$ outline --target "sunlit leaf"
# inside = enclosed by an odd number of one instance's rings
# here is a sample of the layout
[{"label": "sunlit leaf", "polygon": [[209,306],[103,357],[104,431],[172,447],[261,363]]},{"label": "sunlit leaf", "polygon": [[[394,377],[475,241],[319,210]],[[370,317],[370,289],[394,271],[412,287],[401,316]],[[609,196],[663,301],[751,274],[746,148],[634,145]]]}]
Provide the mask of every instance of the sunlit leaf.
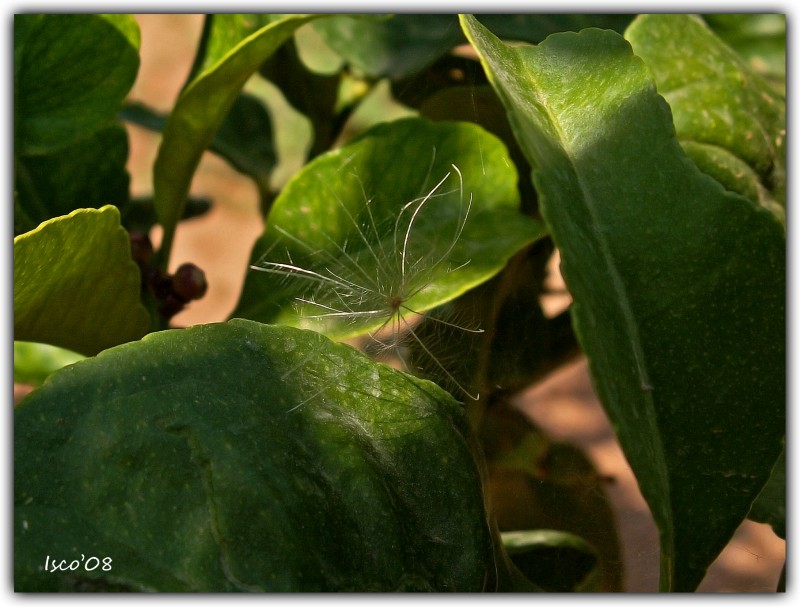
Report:
[{"label": "sunlit leaf", "polygon": [[[644,59],[653,74],[659,92],[670,105],[678,137],[683,142],[702,145],[692,147],[692,159],[700,157],[699,166],[713,165],[712,176],[722,173],[731,176],[720,179],[722,183],[775,212],[783,220],[786,191],[786,119],[785,100],[748,66],[744,59],[721,41],[699,18],[688,15],[644,15],[638,17],[625,34],[636,54]],[[722,161],[720,152],[725,152],[751,169],[747,171],[728,160]]]},{"label": "sunlit leaf", "polygon": [[32,385],[39,385],[53,372],[61,368],[85,358],[81,355],[72,351],[45,344],[30,342],[14,341],[14,381]]},{"label": "sunlit leaf", "polygon": [[14,340],[42,342],[70,349],[85,355],[92,355],[108,347],[140,338],[149,328],[149,316],[140,301],[140,272],[132,259],[128,233],[120,226],[119,213],[115,207],[107,206],[98,209],[80,209],[68,215],[49,220],[32,231],[16,237],[14,243]]},{"label": "sunlit leaf", "polygon": [[256,271],[248,272],[242,296],[233,315],[271,322],[306,325],[340,338],[367,333],[391,323],[395,311],[403,315],[423,312],[452,299],[497,274],[516,251],[543,235],[542,225],[520,213],[515,173],[499,140],[468,123],[439,123],[413,118],[377,126],[352,143],[312,161],[289,182],[275,202],[263,233],[250,257]]}]

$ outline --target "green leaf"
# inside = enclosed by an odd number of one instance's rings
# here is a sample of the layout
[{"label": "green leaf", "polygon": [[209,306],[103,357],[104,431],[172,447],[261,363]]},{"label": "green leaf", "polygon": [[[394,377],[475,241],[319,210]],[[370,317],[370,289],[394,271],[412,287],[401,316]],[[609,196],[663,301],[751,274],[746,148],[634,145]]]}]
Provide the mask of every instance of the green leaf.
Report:
[{"label": "green leaf", "polygon": [[393,323],[393,308],[402,303],[401,316],[408,312],[422,313],[455,298],[498,273],[515,252],[543,235],[541,224],[520,214],[515,172],[500,141],[473,124],[449,122],[435,123],[423,119],[413,118],[378,125],[353,142],[312,161],[288,183],[276,201],[251,256],[254,267],[265,271],[248,273],[241,298],[232,315],[259,320],[309,326],[341,339],[370,332]]},{"label": "green leaf", "polygon": [[240,42],[211,66],[207,67],[181,94],[167,120],[154,168],[154,202],[159,221],[165,230],[162,248],[168,256],[177,222],[182,215],[192,177],[202,156],[249,78],[268,57],[291,36],[298,27],[316,17],[315,15],[289,15],[262,28]]},{"label": "green leaf", "polygon": [[[647,15],[638,17],[625,33],[635,53],[645,61],[653,74],[659,91],[670,105],[679,139],[683,142],[699,143],[709,147],[692,149],[693,158],[708,149],[711,156],[708,162],[713,163],[717,154],[713,148],[721,148],[748,165],[756,175],[774,203],[759,196],[750,199],[765,206],[785,206],[786,188],[786,131],[785,100],[759,76],[751,70],[743,58],[716,37],[700,18],[688,15]],[[742,175],[747,184],[737,192],[746,195],[760,185]],[[741,171],[731,169],[730,173],[741,175]],[[733,182],[727,179],[724,184],[729,187]]]},{"label": "green leaf", "polygon": [[[118,588],[157,591],[476,591],[495,588],[496,572],[479,471],[472,454],[463,409],[436,386],[372,362],[348,346],[334,344],[316,333],[239,320],[151,334],[141,341],[115,348],[58,372],[19,405],[15,413],[15,591]],[[111,570],[44,573],[45,558],[62,560],[110,558]]]},{"label": "green leaf", "polygon": [[149,316],[140,302],[140,277],[138,268],[132,260],[127,232],[120,226],[118,210],[111,205],[98,209],[79,209],[68,215],[47,221],[34,230],[14,238],[14,340],[42,342],[66,348],[87,355],[92,355],[108,347],[140,338],[149,329]]},{"label": "green leaf", "polygon": [[578,31],[585,28],[594,27],[614,30],[622,34],[635,15],[629,14],[601,14],[597,13],[587,14],[572,13],[562,14],[546,14],[533,13],[529,14],[481,14],[476,16],[480,23],[501,39],[535,43],[539,43],[551,34],[566,31]]},{"label": "green leaf", "polygon": [[81,360],[85,357],[72,351],[45,344],[30,342],[14,341],[14,382],[39,386],[53,372],[65,366]]},{"label": "green leaf", "polygon": [[17,14],[14,21],[14,64],[15,154],[48,153],[83,139],[112,122],[136,76],[139,64],[139,32],[135,20],[128,15],[55,14]]},{"label": "green leaf", "polygon": [[[395,80],[412,75],[446,54],[465,41],[454,14],[396,14],[392,15],[341,15],[314,23],[313,27],[331,48],[358,70],[372,78],[388,77]],[[533,42],[537,42],[554,32],[591,26],[615,28],[621,32],[631,19],[632,15],[600,15],[484,14],[479,16],[481,22],[500,37]]]},{"label": "green leaf", "polygon": [[463,36],[457,26],[455,15],[428,14],[423,15],[397,14],[399,15],[354,16],[340,15],[314,23],[313,27],[330,47],[344,58],[355,68],[373,78],[385,77],[400,78],[416,72],[463,41]]},{"label": "green leaf", "polygon": [[786,540],[786,453],[784,449],[774,467],[769,480],[753,504],[748,517],[754,521],[770,524],[776,534]]},{"label": "green leaf", "polygon": [[781,222],[785,224],[786,211],[783,203],[775,200],[771,192],[763,185],[759,176],[747,163],[723,147],[690,141],[682,141],[681,144],[687,156],[693,160],[700,170],[716,180],[728,190],[739,193],[753,202],[770,210]]},{"label": "green leaf", "polygon": [[48,154],[18,157],[15,166],[15,187],[22,214],[15,214],[15,235],[32,230],[41,222],[58,216],[65,215],[79,208],[98,208],[109,203],[125,210],[129,196],[129,176],[126,169],[128,153],[128,142],[126,130],[121,125],[111,125],[78,142],[55,150]]},{"label": "green leaf", "polygon": [[573,298],[572,313],[577,335],[588,358],[598,395],[611,417],[624,450],[660,530],[663,590],[692,591],[749,510],[779,453],[785,429],[785,241],[781,224],[770,214],[700,173],[679,147],[666,103],[657,94],[647,68],[616,33],[596,30],[552,36],[536,48],[503,44],[467,15],[461,20],[508,112],[518,138],[532,164],[542,212],[562,256],[561,271]]},{"label": "green leaf", "polygon": [[286,15],[274,14],[245,14],[223,13],[206,15],[210,22],[207,26],[207,38],[200,68],[198,72],[211,69],[244,40],[261,29],[287,16]]}]

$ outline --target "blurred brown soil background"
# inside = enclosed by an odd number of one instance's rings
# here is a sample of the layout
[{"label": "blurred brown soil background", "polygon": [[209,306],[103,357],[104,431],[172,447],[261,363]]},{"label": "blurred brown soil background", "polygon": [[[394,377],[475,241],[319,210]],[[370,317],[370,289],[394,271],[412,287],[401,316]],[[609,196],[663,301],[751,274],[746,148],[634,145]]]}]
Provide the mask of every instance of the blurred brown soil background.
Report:
[{"label": "blurred brown soil background", "polygon": [[[585,361],[581,359],[559,369],[548,378],[519,395],[514,404],[551,438],[578,446],[590,459],[601,477],[612,479],[604,486],[613,509],[622,545],[624,565],[624,589],[629,592],[652,592],[658,589],[658,538],[655,526],[632,473],[616,441],[608,421],[593,392]],[[184,222],[178,229],[171,264],[171,271],[183,262],[193,262],[205,270],[209,283],[209,293],[175,318],[175,324],[180,326],[225,320],[236,303],[246,270],[251,246],[263,228],[255,188],[249,180],[237,173],[217,157],[206,153],[193,184],[192,194],[213,199],[213,207],[205,216]],[[171,108],[189,71],[202,23],[202,15],[138,15],[142,33],[142,66],[131,97],[165,113]],[[774,592],[785,558],[785,542],[776,537],[768,526],[746,521],[711,568],[699,590],[703,592]],[[129,167],[133,195],[146,195],[152,193],[152,167],[160,140],[159,135],[130,126],[131,148]],[[546,303],[556,307],[568,305],[568,295]],[[159,235],[156,231],[152,236],[157,243]]]}]

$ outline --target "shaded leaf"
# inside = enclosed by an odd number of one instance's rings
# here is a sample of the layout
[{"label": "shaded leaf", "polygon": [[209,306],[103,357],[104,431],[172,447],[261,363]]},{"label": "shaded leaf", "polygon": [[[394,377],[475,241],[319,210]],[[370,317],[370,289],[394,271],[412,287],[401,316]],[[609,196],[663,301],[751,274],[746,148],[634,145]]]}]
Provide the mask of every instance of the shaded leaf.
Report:
[{"label": "shaded leaf", "polygon": [[[121,220],[123,225],[129,232],[136,231],[147,233],[157,222],[152,196],[133,197],[121,211]],[[188,219],[201,216],[208,212],[212,206],[212,199],[200,197],[189,197],[181,219]]]},{"label": "shaded leaf", "polygon": [[518,138],[533,166],[540,207],[562,257],[561,271],[573,298],[572,312],[576,333],[587,355],[598,395],[613,421],[621,443],[660,529],[663,590],[692,591],[747,513],[779,454],[785,429],[785,241],[781,224],[770,214],[700,173],[679,147],[666,103],[657,95],[647,69],[617,34],[596,30],[552,36],[536,48],[504,45],[468,15],[461,20],[507,110]]},{"label": "shaded leaf", "polygon": [[763,185],[759,176],[747,163],[723,147],[690,141],[683,141],[682,146],[688,157],[692,159],[701,171],[714,178],[727,189],[743,195],[753,202],[770,210],[781,222],[785,224],[786,211],[783,203],[776,200],[768,189]]},{"label": "shaded leaf", "polygon": [[253,265],[266,271],[248,273],[240,301],[232,314],[268,322],[304,324],[338,338],[364,334],[391,323],[394,309],[402,299],[403,311],[421,313],[454,298],[495,275],[515,252],[544,234],[539,223],[519,213],[515,174],[499,141],[478,127],[465,123],[434,123],[423,119],[413,118],[378,125],[350,144],[322,156],[309,164],[286,185],[270,212],[265,229],[250,255]]},{"label": "shaded leaf", "polygon": [[[374,363],[348,346],[337,345],[314,333],[239,320],[151,334],[141,341],[115,348],[56,373],[17,407],[15,414],[15,590],[107,589],[108,584],[131,590],[174,591],[476,591],[493,588],[497,580],[491,539],[484,509],[479,469],[468,446],[470,439],[461,407],[436,386]],[[75,571],[67,575],[42,572],[45,558],[81,559],[80,554],[112,558],[112,570]]]},{"label": "shaded leaf", "polygon": [[612,30],[622,33],[636,15],[630,14],[604,14],[600,13],[582,14],[578,13],[550,14],[528,13],[530,14],[480,14],[476,16],[480,23],[501,39],[535,43],[539,43],[548,36],[554,33],[579,30],[592,27]]},{"label": "shaded leaf", "polygon": [[117,124],[95,132],[90,137],[52,151],[48,154],[17,157],[15,165],[15,188],[22,215],[15,214],[15,235],[32,230],[40,223],[80,208],[99,208],[110,203],[125,210],[129,196],[129,176],[126,169],[128,153],[128,140],[126,130]]},{"label": "shaded leaf", "polygon": [[[540,303],[546,267],[553,245],[549,239],[542,239],[512,258],[502,272],[486,282],[426,316],[415,329],[425,347],[409,343],[410,361],[423,361],[432,354],[440,361],[447,361],[447,371],[463,386],[472,386],[471,390],[491,398],[504,394],[512,394],[528,387],[580,353],[568,309],[552,318],[546,317]],[[448,319],[457,319],[460,325],[483,327],[485,332],[479,335],[441,324]],[[423,375],[446,387],[440,377]],[[437,370],[428,368],[429,373]]]},{"label": "shaded leaf", "polygon": [[786,539],[786,453],[784,449],[774,467],[769,480],[753,504],[750,511],[748,518],[755,521],[770,524],[776,534],[783,539]]},{"label": "shaded leaf", "polygon": [[137,74],[139,63],[139,30],[133,17],[124,15],[57,14],[17,14],[14,21],[14,60],[15,154],[48,153],[86,138],[113,121]]},{"label": "shaded leaf", "polygon": [[488,84],[481,86],[453,86],[442,89],[428,97],[419,107],[420,115],[436,120],[463,120],[476,123],[502,140],[509,151],[509,155],[519,174],[518,188],[520,193],[522,210],[527,214],[538,218],[536,195],[530,179],[530,166],[514,136],[504,109],[494,90]]},{"label": "shaded leaf", "polygon": [[454,15],[431,14],[421,15],[400,14],[396,15],[362,15],[354,16],[340,15],[316,22],[313,26],[330,48],[340,55],[354,68],[372,78],[387,76],[394,79],[406,76],[419,70],[450,50],[454,46],[464,40]]},{"label": "shaded leaf", "polygon": [[[403,78],[394,80],[390,83],[393,96],[402,103],[419,110],[424,115],[431,116],[422,110],[423,104],[438,93],[450,91],[454,88],[460,89],[461,97],[467,101],[465,110],[471,111],[471,118],[477,122],[482,116],[475,104],[471,104],[474,89],[483,90],[487,88],[486,76],[478,62],[472,58],[450,55],[444,55],[422,70],[411,74]],[[464,113],[465,109],[456,107],[460,114]],[[437,104],[433,104],[433,112],[438,109]],[[493,93],[489,86],[488,90]]]},{"label": "shaded leaf", "polygon": [[[337,16],[317,22],[313,25],[328,45],[355,68],[372,78],[388,77],[394,79],[411,76],[465,42],[455,14],[396,14],[392,15],[379,15]],[[614,28],[621,32],[631,20],[632,15],[611,15],[481,14],[478,19],[499,37],[532,42],[538,42],[553,32],[593,26]]]},{"label": "shaded leaf", "polygon": [[255,97],[242,93],[236,100],[210,145],[209,149],[226,160],[238,171],[251,177],[262,191],[268,190],[270,177],[277,161],[271,119],[262,103]]},{"label": "shaded leaf", "polygon": [[42,342],[66,348],[87,355],[92,355],[108,347],[140,338],[149,329],[149,316],[140,301],[140,277],[138,268],[132,260],[127,232],[120,226],[119,213],[115,207],[107,206],[97,209],[79,209],[70,214],[47,221],[34,230],[14,238],[14,340]]},{"label": "shaded leaf", "polygon": [[341,116],[335,116],[341,77],[339,73],[331,75],[317,74],[307,69],[303,63],[293,40],[289,40],[261,66],[259,73],[279,88],[290,105],[309,119],[313,128],[314,136],[309,152],[309,157],[313,158],[331,147],[344,124],[344,119],[350,112],[346,112]]}]

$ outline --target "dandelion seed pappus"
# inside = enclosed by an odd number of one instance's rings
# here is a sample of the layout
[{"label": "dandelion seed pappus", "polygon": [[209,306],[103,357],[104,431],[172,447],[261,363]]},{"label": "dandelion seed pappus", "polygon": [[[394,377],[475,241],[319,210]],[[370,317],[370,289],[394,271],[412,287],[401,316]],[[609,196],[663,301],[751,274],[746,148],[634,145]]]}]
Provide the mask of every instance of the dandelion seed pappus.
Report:
[{"label": "dandelion seed pappus", "polygon": [[[465,192],[462,172],[454,163],[444,175],[434,176],[430,167],[418,195],[387,210],[385,202],[369,195],[357,174],[350,172],[349,177],[356,180],[361,194],[358,201],[346,201],[332,193],[332,221],[316,230],[317,240],[313,243],[298,229],[291,231],[277,224],[272,225],[274,241],[252,269],[278,277],[280,286],[291,292],[298,326],[341,337],[367,336],[367,350],[384,354],[390,351],[403,370],[410,371],[403,352],[404,346],[413,347],[428,359],[434,375],[442,377],[471,399],[477,400],[478,395],[470,393],[447,369],[414,330],[425,312],[453,298],[446,285],[456,272],[469,265],[470,259],[458,259],[457,248],[472,212],[472,195]],[[464,326],[431,315],[430,321],[453,330],[481,333],[482,329]]]}]

